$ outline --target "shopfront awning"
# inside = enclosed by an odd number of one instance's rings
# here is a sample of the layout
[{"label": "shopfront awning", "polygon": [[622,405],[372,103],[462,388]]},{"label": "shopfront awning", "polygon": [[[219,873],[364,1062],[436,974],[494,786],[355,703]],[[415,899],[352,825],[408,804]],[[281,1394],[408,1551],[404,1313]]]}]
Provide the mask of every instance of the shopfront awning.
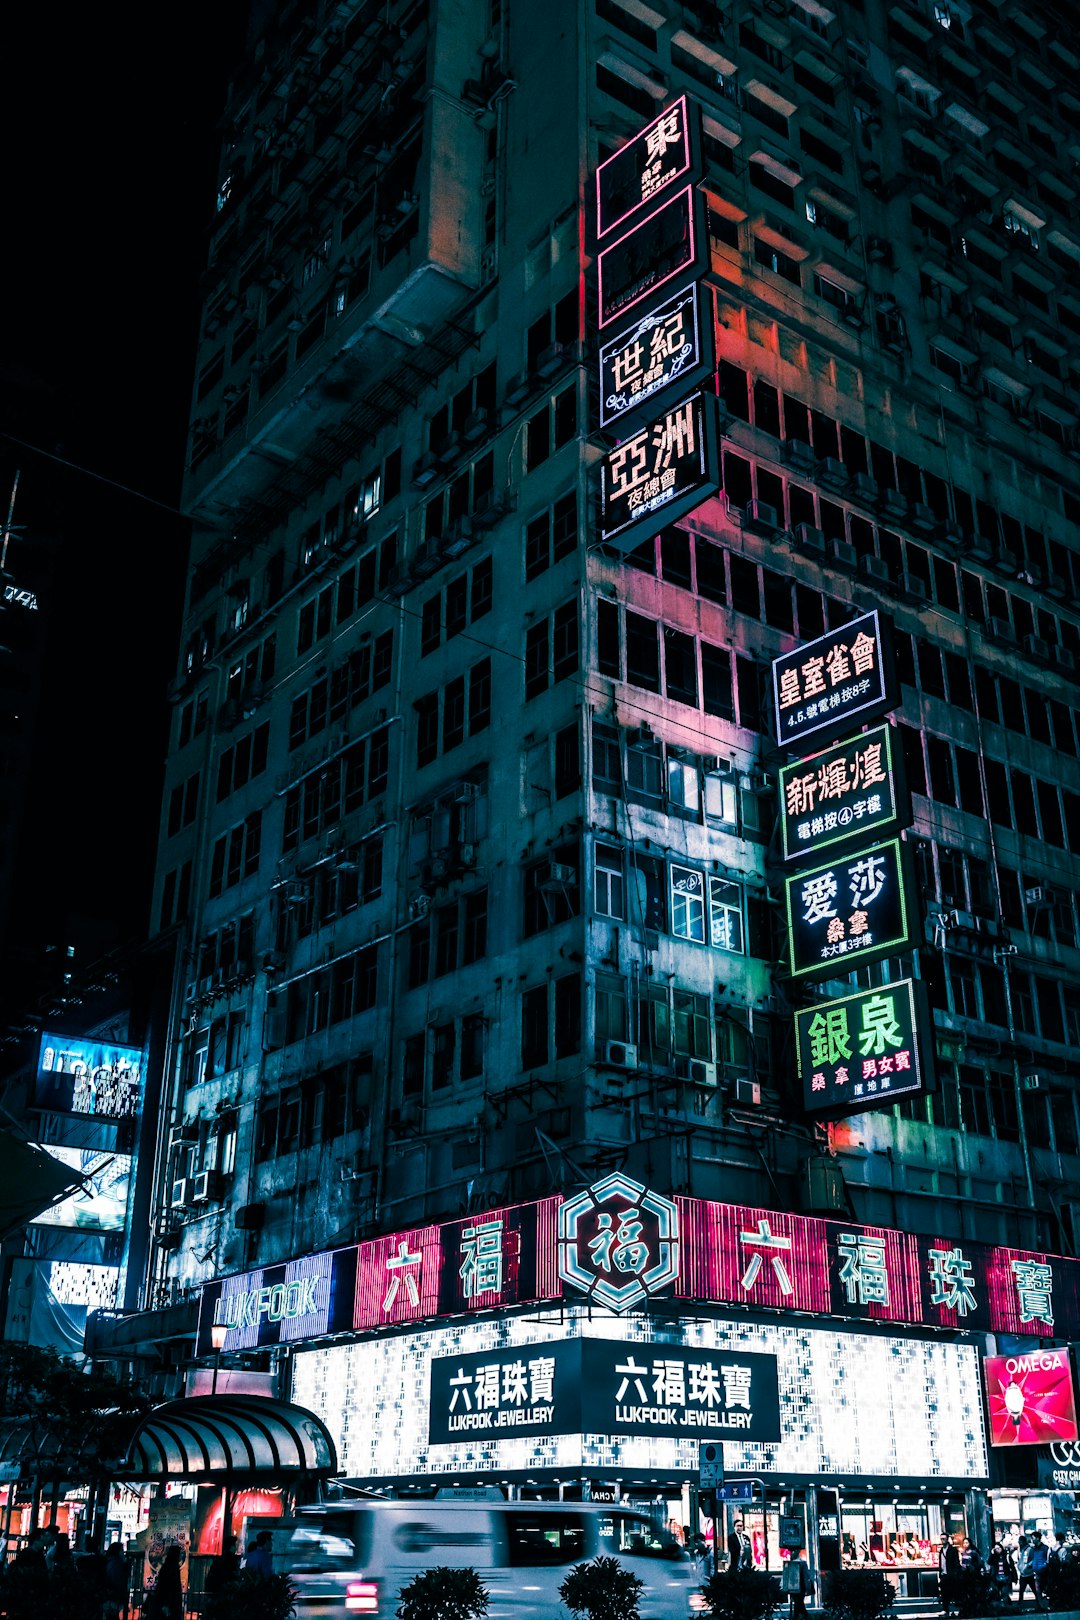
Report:
[{"label": "shopfront awning", "polygon": [[160,1481],[175,1480],[243,1484],[257,1481],[287,1483],[294,1478],[331,1475],[337,1471],[337,1454],[329,1431],[314,1413],[289,1403],[257,1397],[225,1394],[185,1399],[159,1406],[143,1418],[133,1434],[126,1455],[113,1469],[113,1477],[127,1481]]}]

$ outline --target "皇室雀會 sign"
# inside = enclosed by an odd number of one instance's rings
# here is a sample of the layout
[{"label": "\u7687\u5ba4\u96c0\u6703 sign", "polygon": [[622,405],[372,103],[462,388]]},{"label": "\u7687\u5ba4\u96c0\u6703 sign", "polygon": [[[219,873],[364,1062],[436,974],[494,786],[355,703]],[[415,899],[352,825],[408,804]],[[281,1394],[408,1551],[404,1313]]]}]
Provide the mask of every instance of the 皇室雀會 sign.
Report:
[{"label": "\u7687\u5ba4\u96c0\u6703 sign", "polygon": [[890,655],[878,612],[864,614],[773,661],[772,666],[776,735],[779,745],[793,751],[808,743],[816,744],[888,711],[896,705]]}]

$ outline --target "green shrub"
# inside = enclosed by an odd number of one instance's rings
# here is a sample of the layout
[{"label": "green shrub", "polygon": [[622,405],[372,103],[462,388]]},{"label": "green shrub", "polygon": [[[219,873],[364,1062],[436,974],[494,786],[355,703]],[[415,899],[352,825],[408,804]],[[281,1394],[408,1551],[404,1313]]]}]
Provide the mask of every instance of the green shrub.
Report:
[{"label": "green shrub", "polygon": [[589,1620],[638,1620],[638,1603],[645,1584],[614,1557],[601,1555],[591,1561],[574,1566],[559,1587],[559,1597],[572,1612],[587,1616]]},{"label": "green shrub", "polygon": [[761,1571],[748,1569],[731,1572],[715,1572],[701,1588],[714,1620],[770,1620],[784,1600],[780,1590],[778,1578]]},{"label": "green shrub", "polygon": [[888,1613],[894,1603],[895,1589],[878,1569],[848,1569],[830,1572],[825,1579],[823,1608],[828,1620],[879,1620]]},{"label": "green shrub", "polygon": [[487,1611],[488,1594],[475,1569],[435,1566],[415,1576],[401,1591],[396,1614],[399,1620],[482,1620]]},{"label": "green shrub", "polygon": [[242,1569],[227,1589],[229,1620],[288,1620],[294,1615],[298,1589],[286,1574],[261,1575],[258,1571]]}]

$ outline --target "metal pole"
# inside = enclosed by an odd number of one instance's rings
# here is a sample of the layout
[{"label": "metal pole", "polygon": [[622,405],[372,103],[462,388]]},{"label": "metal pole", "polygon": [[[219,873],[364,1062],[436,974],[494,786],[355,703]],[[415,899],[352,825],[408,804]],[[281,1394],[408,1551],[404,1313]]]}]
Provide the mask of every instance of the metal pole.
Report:
[{"label": "metal pole", "polygon": [[[1034,1218],[1036,1211],[1035,1190],[1023,1103],[1011,988],[1010,964],[1017,951],[1016,945],[996,946],[993,953],[994,962],[1001,968],[1004,989],[1007,1026],[1012,1067],[1015,1103],[1018,1120],[1018,1135],[1025,1177],[1028,1205]],[[1032,1233],[1032,1241],[1038,1243],[1038,1232]]]}]

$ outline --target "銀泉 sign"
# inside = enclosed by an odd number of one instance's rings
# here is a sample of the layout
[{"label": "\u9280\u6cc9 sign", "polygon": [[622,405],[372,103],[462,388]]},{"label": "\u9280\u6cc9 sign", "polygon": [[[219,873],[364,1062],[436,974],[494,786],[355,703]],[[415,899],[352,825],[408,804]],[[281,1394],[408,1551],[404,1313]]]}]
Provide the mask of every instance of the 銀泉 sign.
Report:
[{"label": "\u9280\u6cc9 sign", "polygon": [[711,305],[706,319],[702,319],[701,296],[697,282],[678,289],[600,347],[600,422],[602,429],[631,417],[667,386],[678,383],[683,391],[704,380],[712,372],[714,351]]},{"label": "\u9280\u6cc9 sign", "polygon": [[701,503],[719,488],[716,400],[701,391],[673,405],[610,451],[601,464],[601,541],[629,551]]},{"label": "\u9280\u6cc9 sign", "polygon": [[679,183],[701,178],[700,143],[700,110],[683,95],[599,166],[596,173],[597,237],[602,237],[619,226],[647,204],[654,201]]},{"label": "\u9280\u6cc9 sign", "polygon": [[804,1107],[808,1112],[841,1116],[868,1108],[886,1106],[903,1097],[929,1089],[930,1076],[920,1045],[920,1031],[929,1027],[929,1015],[921,984],[905,979],[799,1010],[795,1014],[797,1064],[802,1083]]},{"label": "\u9280\u6cc9 sign", "polygon": [[896,839],[839,858],[832,863],[785,878],[790,973],[795,977],[843,977],[858,964],[901,953],[916,944],[917,907],[907,848]]},{"label": "\u9280\u6cc9 sign", "polygon": [[894,730],[884,725],[836,745],[820,754],[782,767],[779,776],[781,804],[781,844],[785,861],[816,855],[857,835],[872,836],[899,830],[911,824],[911,808],[902,773],[902,763],[894,748]]},{"label": "\u9280\u6cc9 sign", "polygon": [[877,718],[895,706],[896,697],[890,653],[878,612],[866,613],[773,661],[772,666],[776,735],[779,745],[793,751],[808,743],[815,745],[872,718]]}]

